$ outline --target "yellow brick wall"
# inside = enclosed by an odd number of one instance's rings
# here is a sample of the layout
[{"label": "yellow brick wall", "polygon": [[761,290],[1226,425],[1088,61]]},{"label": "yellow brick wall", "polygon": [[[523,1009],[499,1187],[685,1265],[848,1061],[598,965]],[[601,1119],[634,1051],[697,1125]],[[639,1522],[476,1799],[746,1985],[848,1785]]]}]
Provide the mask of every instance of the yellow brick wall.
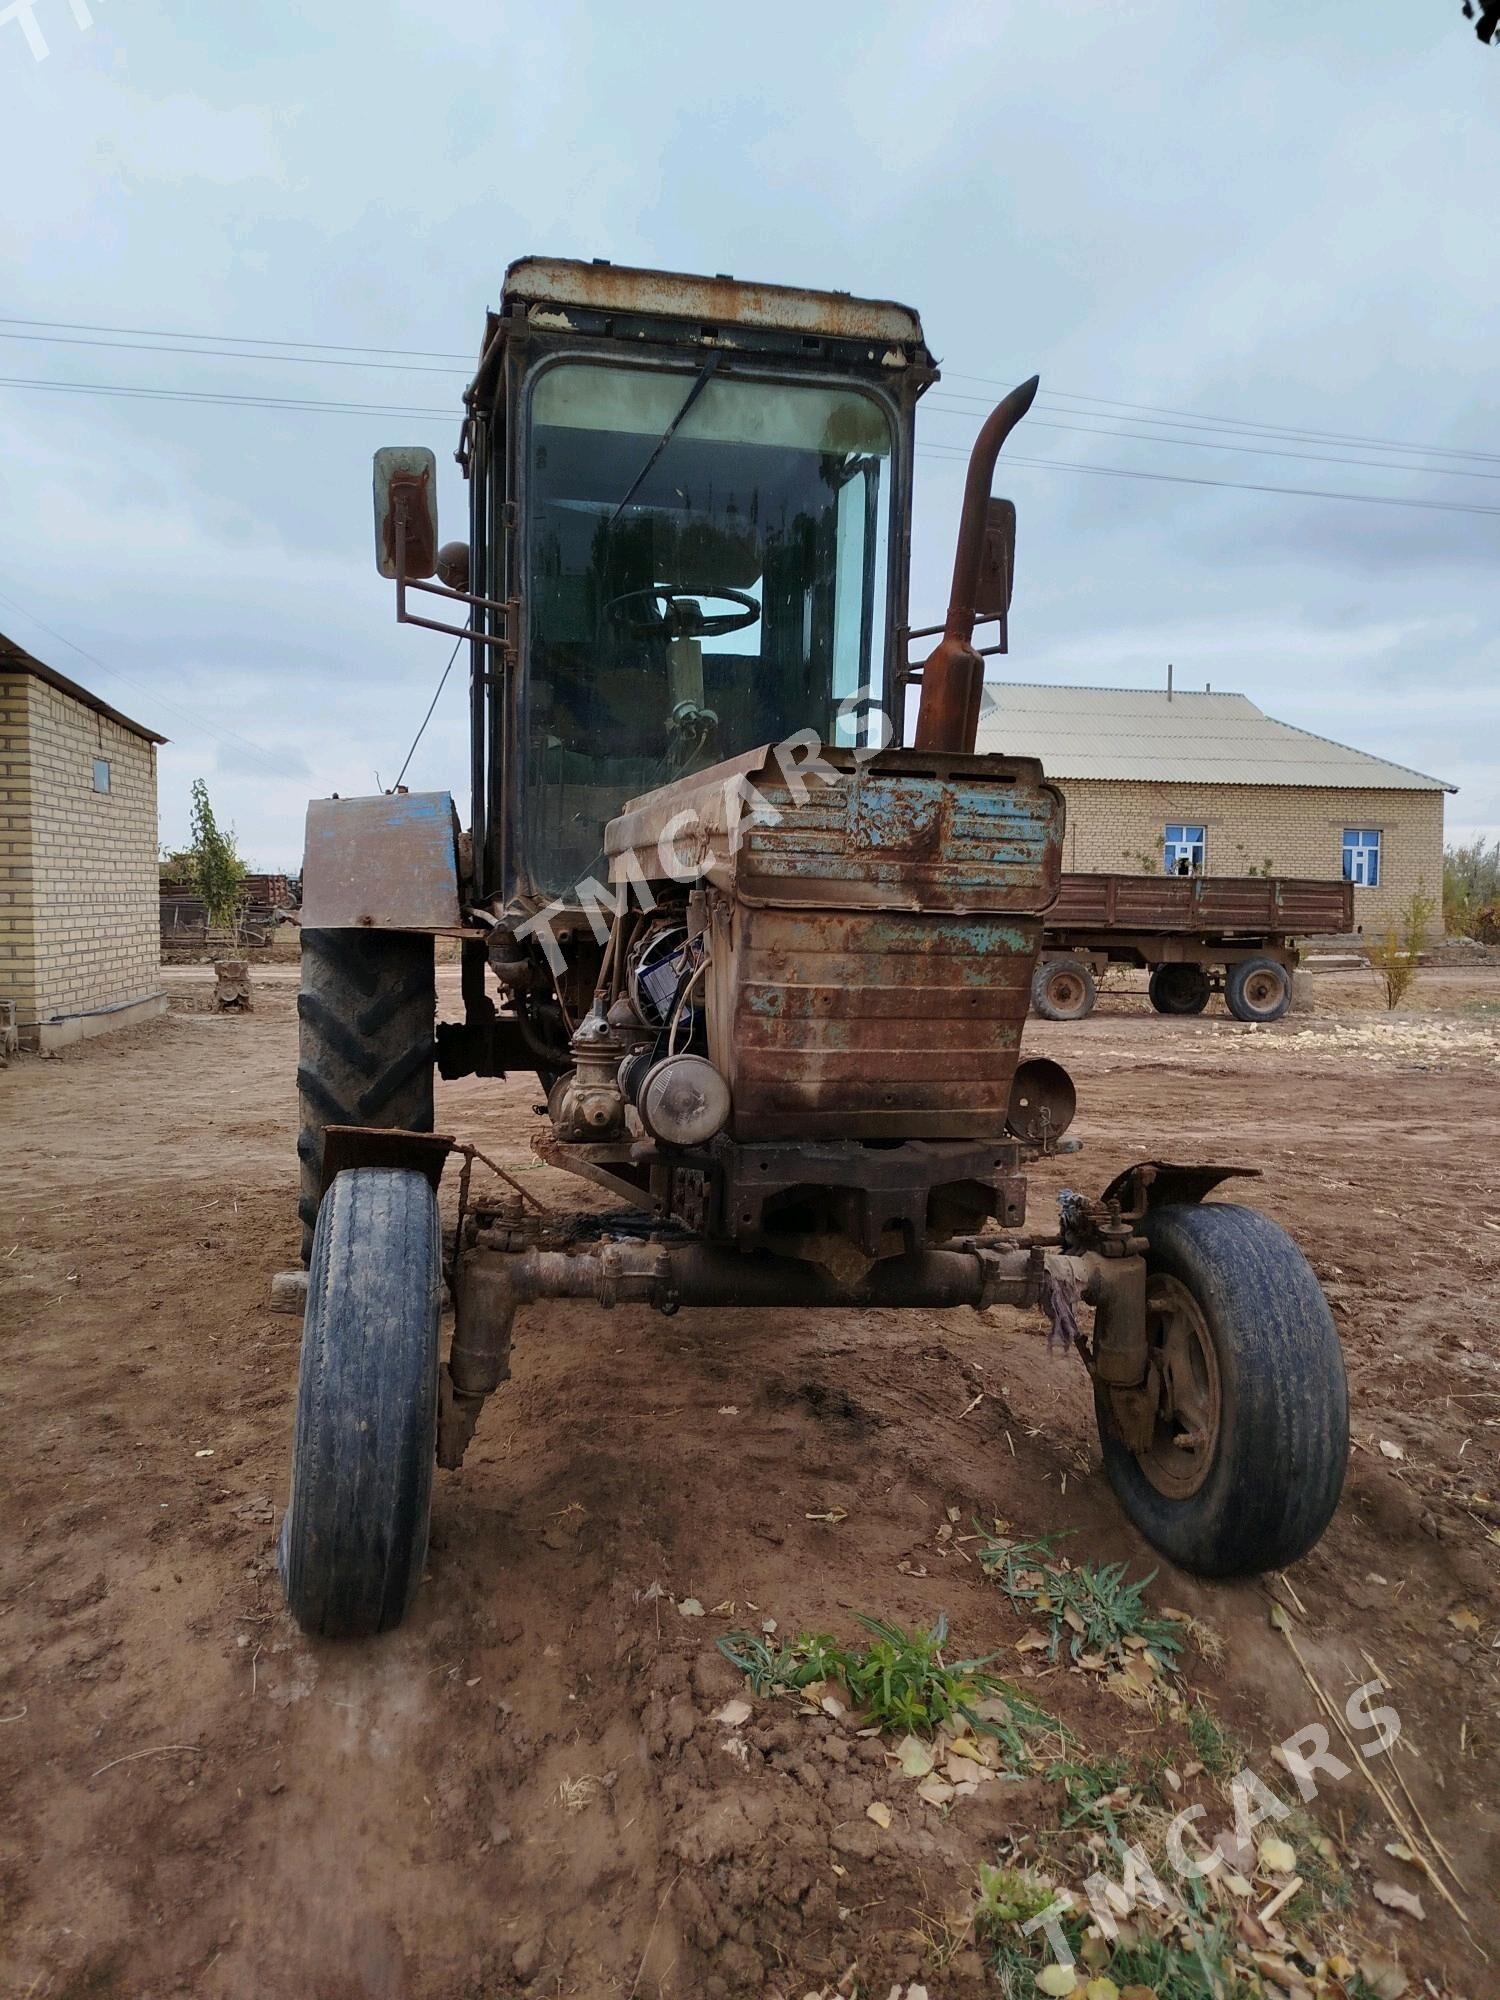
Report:
[{"label": "yellow brick wall", "polygon": [[[0,997],[17,999],[19,1020],[27,1025],[64,1016],[84,1015],[147,998],[160,990],[155,746],[32,675],[0,676],[0,943]],[[110,763],[110,791],[94,790],[94,761],[101,757]]]},{"label": "yellow brick wall", "polygon": [[1136,873],[1149,864],[1161,869],[1164,829],[1173,822],[1206,827],[1205,874],[1240,875],[1255,871],[1306,878],[1338,879],[1342,872],[1342,840],[1345,827],[1381,830],[1381,878],[1377,889],[1355,888],[1355,924],[1371,935],[1400,917],[1414,891],[1441,900],[1444,793],[1437,791],[1240,786],[1093,780],[1058,780],[1067,802],[1064,866],[1071,871]]},{"label": "yellow brick wall", "polygon": [[30,676],[0,673],[0,1000],[15,1001],[18,1021],[35,1020],[36,964],[31,819],[32,793],[28,750],[27,695]]}]

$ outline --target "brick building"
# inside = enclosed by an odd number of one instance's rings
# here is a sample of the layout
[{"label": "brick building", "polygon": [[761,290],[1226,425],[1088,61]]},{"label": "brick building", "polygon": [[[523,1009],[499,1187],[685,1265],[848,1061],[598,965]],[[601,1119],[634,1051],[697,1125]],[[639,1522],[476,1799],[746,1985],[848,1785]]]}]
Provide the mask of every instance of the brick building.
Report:
[{"label": "brick building", "polygon": [[1064,868],[1082,872],[1199,871],[1217,876],[1256,873],[1352,881],[1356,922],[1367,933],[1397,921],[1415,891],[1441,902],[1444,794],[1456,786],[1274,720],[1242,694],[993,684],[979,734],[979,749],[1037,756],[1067,797]]},{"label": "brick building", "polygon": [[166,739],[134,722],[0,635],[0,1001],[12,1002],[23,1046],[47,1048],[145,1019],[166,1009],[159,976],[156,747]]}]

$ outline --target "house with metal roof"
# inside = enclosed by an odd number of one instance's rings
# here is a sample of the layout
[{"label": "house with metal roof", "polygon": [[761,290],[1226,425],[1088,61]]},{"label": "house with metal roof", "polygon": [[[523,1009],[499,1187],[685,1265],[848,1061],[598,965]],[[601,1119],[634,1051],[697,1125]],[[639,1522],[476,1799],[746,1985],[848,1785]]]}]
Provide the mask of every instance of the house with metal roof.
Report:
[{"label": "house with metal roof", "polygon": [[977,748],[1036,757],[1067,797],[1064,867],[1079,872],[1198,872],[1221,875],[1256,873],[1349,880],[1354,888],[1356,922],[1369,933],[1398,920],[1414,893],[1441,898],[1444,795],[1457,789],[1446,781],[1280,722],[1241,693],[989,683]]},{"label": "house with metal roof", "polygon": [[166,740],[0,635],[0,1021],[12,1023],[23,1045],[48,1049],[85,1035],[138,1022],[166,1009],[159,973],[156,750]]}]

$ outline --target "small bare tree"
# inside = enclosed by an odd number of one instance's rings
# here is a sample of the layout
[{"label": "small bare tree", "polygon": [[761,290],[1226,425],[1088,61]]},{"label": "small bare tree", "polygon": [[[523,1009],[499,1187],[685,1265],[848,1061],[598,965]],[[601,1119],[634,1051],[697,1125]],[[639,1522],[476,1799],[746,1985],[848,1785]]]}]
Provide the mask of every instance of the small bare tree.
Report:
[{"label": "small bare tree", "polygon": [[1437,901],[1426,894],[1420,884],[1410,898],[1398,922],[1389,922],[1381,938],[1367,946],[1369,962],[1383,982],[1387,1009],[1393,1011],[1399,1007],[1414,983],[1418,969],[1420,953],[1438,909]]}]

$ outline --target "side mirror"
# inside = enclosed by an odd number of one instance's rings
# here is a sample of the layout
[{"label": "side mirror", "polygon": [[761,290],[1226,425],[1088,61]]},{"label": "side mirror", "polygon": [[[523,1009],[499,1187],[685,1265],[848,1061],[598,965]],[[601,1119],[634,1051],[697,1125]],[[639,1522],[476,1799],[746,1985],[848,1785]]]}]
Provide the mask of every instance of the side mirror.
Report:
[{"label": "side mirror", "polygon": [[374,500],[377,568],[381,576],[394,579],[399,575],[397,559],[398,527],[404,530],[404,574],[407,579],[432,577],[437,557],[436,459],[432,450],[422,447],[393,447],[380,449],[374,455]]},{"label": "side mirror", "polygon": [[1008,499],[993,498],[988,501],[975,608],[977,620],[1006,616],[1011,605],[1014,576],[1016,532],[1016,506]]}]

